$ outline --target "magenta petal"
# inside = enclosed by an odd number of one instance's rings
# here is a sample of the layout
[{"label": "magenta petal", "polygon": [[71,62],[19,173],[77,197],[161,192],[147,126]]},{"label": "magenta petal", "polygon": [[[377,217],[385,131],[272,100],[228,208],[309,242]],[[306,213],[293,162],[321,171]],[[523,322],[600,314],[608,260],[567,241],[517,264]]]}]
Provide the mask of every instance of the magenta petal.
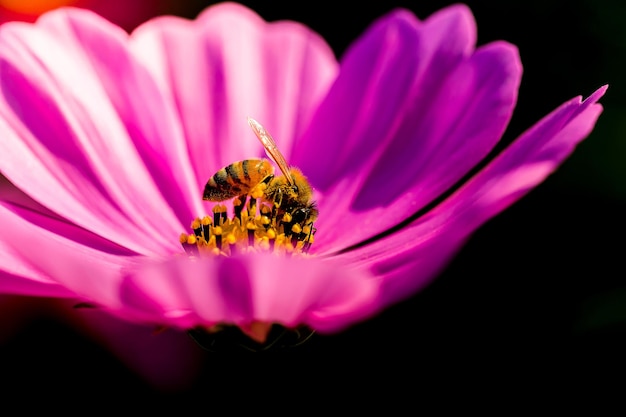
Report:
[{"label": "magenta petal", "polygon": [[273,256],[252,255],[243,257],[207,259],[191,259],[181,258],[166,262],[148,263],[130,273],[123,284],[121,296],[125,307],[120,313],[139,321],[161,323],[180,328],[191,328],[198,325],[209,326],[220,323],[234,324],[244,327],[256,322],[277,323],[290,327],[306,324],[317,330],[325,332],[337,331],[356,321],[364,319],[371,314],[377,294],[378,283],[367,273],[357,271],[317,259],[282,258]]},{"label": "magenta petal", "polygon": [[369,269],[375,274],[383,277],[382,294],[382,303],[387,304],[407,297],[426,284],[440,271],[466,240],[478,227],[513,203],[551,174],[558,166],[591,131],[603,108],[597,102],[607,90],[605,85],[584,101],[579,97],[566,102],[526,132],[500,155],[445,201],[430,212],[400,231],[372,244],[337,256],[343,261]]},{"label": "magenta petal", "polygon": [[298,23],[282,21],[268,24],[251,10],[239,4],[227,2],[210,6],[194,21],[165,17],[151,21],[137,29],[132,35],[132,47],[176,106],[183,127],[199,190],[203,189],[207,179],[221,168],[235,161],[264,155],[262,147],[246,123],[246,118],[250,116],[262,123],[273,134],[286,156],[291,153],[293,138],[301,135],[316,106],[335,76],[338,66],[332,51],[320,36]]},{"label": "magenta petal", "polygon": [[[503,42],[492,43],[474,51],[475,29],[471,12],[462,5],[443,10],[422,23],[407,13],[400,10],[378,23],[351,49],[342,62],[341,73],[313,121],[293,161],[306,172],[319,194],[320,217],[318,225],[325,239],[318,239],[316,250],[322,252],[355,244],[392,227],[424,207],[458,181],[489,152],[501,137],[513,111],[521,75],[521,65],[516,47]],[[351,233],[345,233],[342,226],[347,218],[359,227]]]},{"label": "magenta petal", "polygon": [[[323,193],[350,171],[347,164],[357,161],[366,162],[373,149],[386,145],[389,140],[389,134],[401,118],[403,108],[415,95],[426,102],[441,84],[447,75],[458,63],[471,54],[475,35],[475,29],[471,15],[465,7],[451,9],[431,22],[421,23],[409,12],[400,10],[390,14],[377,22],[349,48],[341,62],[341,72],[316,114],[309,129],[294,153],[291,162],[307,172],[317,188]],[[435,78],[423,79],[426,74]],[[440,71],[430,71],[431,66]]]}]

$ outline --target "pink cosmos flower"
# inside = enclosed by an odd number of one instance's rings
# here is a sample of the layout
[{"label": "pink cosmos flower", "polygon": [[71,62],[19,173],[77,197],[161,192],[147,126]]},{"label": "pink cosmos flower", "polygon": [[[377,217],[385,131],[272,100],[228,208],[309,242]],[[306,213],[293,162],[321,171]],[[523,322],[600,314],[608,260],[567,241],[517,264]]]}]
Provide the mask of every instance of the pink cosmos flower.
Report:
[{"label": "pink cosmos flower", "polygon": [[[579,96],[562,104],[480,169],[475,169],[498,143],[513,113],[522,71],[517,48],[503,41],[476,47],[476,24],[466,5],[449,6],[422,21],[401,8],[379,19],[349,48],[339,63],[322,37],[296,22],[266,22],[246,7],[233,3],[222,3],[206,9],[195,21],[163,16],[147,22],[130,34],[91,12],[67,7],[43,15],[35,24],[9,23],[0,27],[0,171],[12,184],[0,189],[0,288],[2,293],[63,298],[97,307],[99,311],[134,324],[207,332],[234,325],[262,345],[272,325],[330,333],[340,331],[412,295],[433,280],[475,230],[545,179],[591,131],[603,107],[597,102],[607,89],[603,86],[584,101]],[[280,240],[278,236],[289,234],[287,222],[270,213],[265,218],[273,232],[263,228],[261,208],[272,206],[259,200],[249,217],[260,231],[252,240],[235,226],[217,242],[191,230],[192,221],[211,215],[210,236],[216,235],[220,214],[213,216],[214,203],[201,200],[208,178],[232,162],[262,157],[265,150],[245,121],[251,115],[269,130],[289,164],[300,168],[311,184],[320,215],[314,223],[314,241],[306,253],[306,237]],[[235,225],[234,202],[226,202],[226,221]]]}]

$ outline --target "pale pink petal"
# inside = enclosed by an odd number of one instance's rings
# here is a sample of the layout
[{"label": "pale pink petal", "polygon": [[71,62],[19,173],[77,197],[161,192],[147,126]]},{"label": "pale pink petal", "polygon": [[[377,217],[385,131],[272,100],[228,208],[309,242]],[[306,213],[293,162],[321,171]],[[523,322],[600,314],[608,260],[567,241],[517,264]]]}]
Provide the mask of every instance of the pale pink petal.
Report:
[{"label": "pale pink petal", "polygon": [[[396,225],[428,204],[458,181],[490,151],[500,138],[512,114],[521,75],[521,65],[516,47],[503,42],[492,43],[474,51],[475,29],[471,13],[464,5],[444,9],[421,24],[412,14],[402,10],[391,14],[375,25],[348,53],[342,62],[341,73],[294,154],[293,163],[300,166],[316,188],[319,197],[320,217],[317,225],[319,233],[315,251],[323,252],[332,248],[351,246]],[[346,233],[346,220],[353,229]]]},{"label": "pale pink petal", "polygon": [[[102,236],[140,253],[171,253],[178,250],[177,235],[192,215],[183,198],[190,190],[181,189],[166,167],[166,161],[154,152],[146,142],[146,137],[159,133],[178,140],[173,112],[168,110],[162,97],[146,71],[131,58],[126,49],[127,35],[120,29],[89,12],[72,9],[63,9],[46,15],[35,25],[15,23],[3,25],[0,31],[0,73],[2,77],[2,91],[0,95],[0,151],[3,155],[0,169],[13,183],[49,209]],[[171,210],[175,206],[184,213],[185,223]]]},{"label": "pale pink petal", "polygon": [[5,214],[7,223],[9,218],[14,219],[13,215],[17,216],[36,227],[52,232],[72,241],[77,244],[86,246],[109,254],[124,256],[132,256],[134,253],[130,250],[104,239],[90,231],[81,228],[76,225],[71,223],[52,212],[45,207],[30,198],[20,190],[8,182],[0,184],[0,206],[12,214]]},{"label": "pale pink petal", "polygon": [[[61,286],[49,278],[46,274],[27,265],[15,258],[15,254],[11,243],[13,239],[25,238],[18,236],[13,236],[11,240],[7,241],[0,240],[0,263],[3,267],[0,273],[0,294],[14,294],[38,296],[72,296],[72,292]],[[46,210],[24,194],[0,175],[0,199],[8,206],[20,207],[26,211],[35,211],[39,208]],[[3,212],[0,207],[0,225],[12,219],[1,216]],[[54,213],[46,212],[47,216],[54,218]]]},{"label": "pale pink petal", "polygon": [[353,265],[358,265],[383,278],[381,303],[385,305],[409,296],[429,282],[445,265],[478,227],[516,201],[551,174],[558,166],[591,131],[603,107],[597,103],[607,89],[604,85],[583,102],[579,96],[565,103],[526,132],[473,178],[437,207],[411,224],[371,244],[337,255],[338,259]]},{"label": "pale pink petal", "polygon": [[150,262],[135,270],[131,270],[122,287],[123,310],[117,313],[147,323],[161,323],[180,328],[191,328],[199,325],[208,326],[220,323],[234,324],[244,327],[256,322],[278,323],[291,328],[305,323],[318,331],[327,332],[337,331],[370,315],[377,295],[377,281],[367,273],[315,258],[285,258],[272,255],[251,255],[242,257],[197,259],[180,258],[165,262]]},{"label": "pale pink petal", "polygon": [[209,177],[221,168],[235,161],[264,155],[263,149],[246,122],[248,116],[255,118],[269,130],[285,155],[290,155],[294,138],[301,135],[317,105],[337,73],[338,65],[332,51],[320,36],[299,23],[284,21],[268,24],[252,11],[239,4],[228,2],[210,6],[194,22],[172,17],[164,17],[151,21],[140,27],[132,35],[132,47],[134,52],[152,72],[160,87],[175,104],[186,136],[189,155],[198,181],[195,196],[199,195]]},{"label": "pale pink petal", "polygon": [[[157,189],[172,208],[183,224],[187,224],[190,217],[190,208],[196,215],[200,205],[196,198],[197,191],[193,172],[190,168],[185,144],[186,140],[173,102],[169,101],[138,57],[134,56],[131,38],[93,14],[71,10],[67,13],[48,14],[42,17],[38,24],[58,37],[63,43],[72,45],[84,54],[84,58],[92,67],[99,81],[103,86],[131,139],[154,181]],[[148,189],[145,193],[151,193],[153,189]]]}]

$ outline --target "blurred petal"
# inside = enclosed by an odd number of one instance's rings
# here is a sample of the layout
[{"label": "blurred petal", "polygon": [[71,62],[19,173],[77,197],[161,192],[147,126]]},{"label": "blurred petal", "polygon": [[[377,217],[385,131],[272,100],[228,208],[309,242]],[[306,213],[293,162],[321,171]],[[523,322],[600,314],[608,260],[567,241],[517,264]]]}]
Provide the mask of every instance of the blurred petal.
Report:
[{"label": "blurred petal", "polygon": [[381,301],[384,305],[406,297],[425,285],[439,272],[467,239],[478,227],[513,203],[545,179],[574,150],[575,146],[591,132],[603,108],[597,102],[607,90],[605,85],[584,101],[577,97],[565,103],[526,132],[487,166],[439,206],[406,227],[369,245],[338,255],[339,259],[371,270],[375,275],[383,277]]},{"label": "blurred petal", "polygon": [[[487,155],[500,138],[512,114],[521,75],[521,65],[516,47],[503,42],[489,44],[474,52],[475,30],[473,18],[466,6],[449,7],[421,23],[406,11],[398,11],[375,25],[348,53],[342,63],[342,72],[317,113],[292,162],[304,170],[320,194],[319,203],[321,215],[317,225],[324,238],[318,240],[316,251],[353,245],[398,224],[442,194]],[[346,218],[359,227],[352,233],[344,233],[342,226]]]},{"label": "blurred petal", "polygon": [[139,325],[120,320],[96,308],[90,308],[74,309],[70,303],[57,303],[57,309],[55,313],[84,332],[113,353],[130,369],[137,373],[154,387],[163,391],[181,391],[189,387],[198,376],[202,362],[202,350],[183,332],[172,329],[158,332],[152,327]]},{"label": "blurred petal", "polygon": [[228,2],[210,6],[194,22],[172,17],[164,17],[151,21],[137,29],[132,36],[133,51],[151,71],[161,88],[175,104],[187,139],[188,152],[198,181],[193,196],[198,196],[209,177],[221,168],[235,161],[264,155],[263,149],[246,123],[246,118],[250,116],[260,121],[273,134],[286,157],[290,154],[293,138],[299,136],[308,123],[313,111],[335,76],[338,66],[331,50],[321,37],[304,26],[294,22],[277,22],[268,24],[251,10],[235,3]]},{"label": "blurred petal", "polygon": [[353,270],[331,262],[325,262],[318,259],[276,257],[272,255],[251,255],[242,257],[197,259],[180,258],[164,263],[150,262],[130,272],[123,284],[121,296],[124,304],[123,316],[149,323],[162,323],[181,328],[192,328],[199,325],[206,326],[223,323],[234,324],[244,328],[254,322],[279,323],[290,328],[304,323],[319,331],[329,332],[339,330],[354,322],[370,315],[377,293],[377,282],[366,272]]},{"label": "blurred petal", "polygon": [[[73,292],[51,280],[48,279],[39,272],[24,265],[15,264],[13,259],[4,269],[7,271],[0,271],[0,294],[16,294],[28,296],[43,297],[53,297],[66,298],[76,296]],[[6,250],[6,245],[0,243],[0,251],[2,251],[2,255],[0,255],[0,262],[4,262],[7,258],[11,259],[12,252]],[[15,274],[11,273],[15,270]]]}]

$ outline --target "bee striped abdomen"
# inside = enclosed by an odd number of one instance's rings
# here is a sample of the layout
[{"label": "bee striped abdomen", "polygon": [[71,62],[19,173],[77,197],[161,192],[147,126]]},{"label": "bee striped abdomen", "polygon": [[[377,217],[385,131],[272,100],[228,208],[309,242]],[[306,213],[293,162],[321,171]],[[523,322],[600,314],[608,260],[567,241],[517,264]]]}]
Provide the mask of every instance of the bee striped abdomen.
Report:
[{"label": "bee striped abdomen", "polygon": [[203,196],[203,200],[216,201],[223,201],[247,193],[269,175],[273,174],[273,168],[270,162],[264,159],[259,160],[255,159],[249,159],[235,162],[217,171],[206,183]]}]

